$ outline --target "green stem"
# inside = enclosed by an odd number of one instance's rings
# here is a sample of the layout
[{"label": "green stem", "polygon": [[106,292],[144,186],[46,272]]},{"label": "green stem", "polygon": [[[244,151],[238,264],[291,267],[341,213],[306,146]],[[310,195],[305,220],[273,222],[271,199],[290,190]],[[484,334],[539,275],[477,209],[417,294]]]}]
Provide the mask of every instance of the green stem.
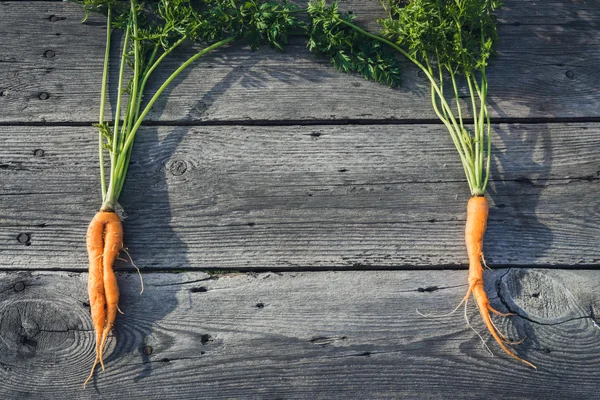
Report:
[{"label": "green stem", "polygon": [[[443,95],[443,74],[438,62],[438,67],[440,75],[439,90],[435,92],[434,84],[432,84],[432,96],[436,93],[442,107],[444,118],[441,118],[436,99],[432,99],[434,110],[440,119],[448,123],[447,127],[450,134],[457,147],[466,175],[470,188],[472,188],[474,183],[474,166],[469,156],[470,150],[463,138],[463,132],[457,124],[450,108]],[[433,70],[428,59],[425,59],[426,66],[432,77],[433,75]]]},{"label": "green stem", "polygon": [[[443,77],[443,73],[441,65],[437,63],[438,68],[439,82],[440,91],[442,95],[445,99],[444,92]],[[433,75],[433,71],[429,62],[427,62],[427,66],[431,74]],[[444,107],[443,109],[444,115],[445,115],[448,120],[448,112]]]},{"label": "green stem", "polygon": [[[479,126],[478,135],[479,147],[478,151],[480,155],[479,160],[480,164],[479,168],[482,176],[483,174],[484,156],[484,136],[485,132],[484,130],[485,114],[486,96],[483,86],[482,87],[480,98],[480,107],[478,124]],[[480,186],[483,181],[483,175],[480,180]],[[479,93],[476,80],[475,82],[475,86]]]},{"label": "green stem", "polygon": [[475,173],[475,179],[476,187],[479,188],[481,183],[481,175],[482,171],[480,169],[480,153],[479,148],[480,144],[478,143],[479,139],[479,131],[478,120],[477,116],[478,114],[475,100],[474,89],[472,82],[473,77],[470,73],[466,75],[466,78],[469,89],[472,105],[473,112],[474,136],[476,142],[475,145],[477,148],[474,155]]},{"label": "green stem", "polygon": [[487,157],[486,174],[485,179],[481,187],[482,192],[485,192],[490,174],[491,162],[491,123],[489,114],[486,108],[485,112],[486,116],[487,132]]},{"label": "green stem", "polygon": [[456,82],[455,75],[454,71],[452,69],[448,68],[447,68],[451,77],[451,79],[455,96],[458,115],[461,129],[465,130],[464,129],[463,119],[462,114],[462,109],[460,103],[459,94]]},{"label": "green stem", "polygon": [[159,48],[159,43],[156,43],[154,47],[153,51],[149,59],[145,69],[141,76],[142,76],[142,82],[140,86],[138,99],[137,104],[135,110],[135,114],[134,121],[138,118],[144,91],[146,82],[148,78],[151,65],[153,63]]},{"label": "green stem", "polygon": [[473,187],[471,175],[469,167],[469,163],[461,148],[461,144],[451,123],[444,117],[442,115],[437,104],[437,98],[436,93],[433,87],[431,87],[431,99],[434,110],[439,119],[443,122],[446,127],[459,154],[461,161],[470,189],[472,190]]},{"label": "green stem", "polygon": [[107,211],[113,211],[116,203],[115,191],[116,169],[118,154],[118,149],[117,145],[119,140],[119,126],[121,102],[123,91],[123,84],[124,68],[127,55],[127,49],[131,27],[129,23],[126,28],[126,32],[124,42],[119,73],[118,88],[117,101],[115,113],[115,118],[112,141],[112,151],[110,152],[111,160],[111,174],[107,192],[101,209]]},{"label": "green stem", "polygon": [[[421,63],[396,44],[380,36],[371,33],[351,23],[340,18],[339,21],[345,25],[369,38],[379,41],[395,49],[421,69],[429,80],[434,91],[437,95],[443,110],[447,111],[451,121],[444,121],[444,119],[440,118],[448,128],[449,131],[454,140],[453,132],[460,132],[458,140],[465,153],[467,153],[466,145],[462,137],[462,133],[440,88],[435,81],[432,73]],[[474,185],[476,175],[473,170],[476,164],[471,161],[470,163],[457,146],[467,176],[472,194],[477,195],[483,194],[481,187],[484,185]],[[438,108],[437,114],[439,118],[441,115]],[[438,104],[434,102],[436,109]],[[475,107],[473,112],[476,112]]]},{"label": "green stem", "polygon": [[[146,83],[149,77],[167,55],[171,52],[188,38],[184,36],[171,46],[169,49],[162,53],[160,57],[150,66],[151,63],[157,52],[158,48],[158,44],[156,45],[152,55],[151,60],[148,68],[143,75],[142,82],[140,86],[140,93],[144,94],[143,93]],[[139,111],[141,107],[141,102],[144,96],[140,96],[136,109],[135,118],[136,122],[139,118]]]},{"label": "green stem", "polygon": [[[485,191],[489,179],[491,163],[491,123],[489,113],[487,107],[487,97],[488,85],[486,76],[485,71],[485,67],[483,67],[481,72],[482,76],[482,84],[483,102],[484,106],[482,106],[483,113],[485,114],[485,122],[487,134],[487,144],[486,165],[486,169],[485,180],[481,186],[481,190]],[[483,130],[483,124],[482,127]]]},{"label": "green stem", "polygon": [[127,158],[127,152],[132,145],[137,131],[141,125],[145,117],[156,101],[169,84],[184,70],[197,59],[214,50],[235,40],[235,37],[229,37],[203,49],[191,57],[169,76],[152,97],[136,121],[134,126],[130,130],[128,137],[123,148],[125,155],[119,158],[117,165],[117,169],[119,176],[119,180],[115,200],[118,199],[124,183],[128,167]]},{"label": "green stem", "polygon": [[[99,118],[99,125],[104,124],[105,106],[107,87],[107,82],[109,65],[110,55],[111,34],[112,16],[112,11],[109,5],[107,15],[107,28],[106,43],[105,56],[104,60],[102,81],[101,96]],[[104,202],[107,192],[105,177],[103,141],[104,143],[103,133],[102,129],[99,129],[99,153],[100,173],[102,200]]]},{"label": "green stem", "polygon": [[[137,13],[134,6],[134,2],[131,0],[131,9],[133,24],[134,65],[133,87],[130,94],[129,103],[130,108],[129,109],[128,122],[127,124],[129,128],[132,125],[134,113],[134,108],[136,104],[136,96],[138,96],[139,73],[140,67],[140,57],[141,57],[139,44],[138,33]],[[125,136],[127,132],[123,132],[123,136]]]}]

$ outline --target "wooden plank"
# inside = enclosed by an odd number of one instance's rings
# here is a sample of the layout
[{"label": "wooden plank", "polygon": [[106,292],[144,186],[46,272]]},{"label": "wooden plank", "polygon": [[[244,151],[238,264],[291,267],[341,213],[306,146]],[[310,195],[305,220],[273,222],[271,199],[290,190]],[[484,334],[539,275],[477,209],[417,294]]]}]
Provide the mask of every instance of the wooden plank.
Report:
[{"label": "wooden plank", "polygon": [[[467,260],[463,242],[465,209],[469,191],[450,139],[440,125],[380,126],[242,127],[146,127],[139,133],[125,190],[121,201],[128,217],[124,221],[127,247],[140,268],[298,268],[414,268],[465,267]],[[600,124],[512,124],[495,126],[493,172],[489,195],[492,204],[485,251],[489,265],[596,266],[600,263],[599,206],[598,191]],[[84,238],[87,224],[99,206],[96,131],[92,128],[68,127],[3,127],[0,131],[0,181],[0,269],[39,269],[86,268]]]},{"label": "wooden plank", "polygon": [[[404,84],[401,89],[391,90],[358,77],[335,73],[326,60],[310,55],[301,39],[294,39],[287,52],[282,54],[266,49],[253,54],[239,44],[210,55],[179,79],[149,115],[148,120],[213,122],[232,121],[313,121],[354,119],[378,120],[434,119],[425,78],[419,76],[415,67],[405,64]],[[595,88],[597,81],[596,67],[600,62],[600,1],[551,1],[543,2],[510,0],[499,14],[501,43],[496,57],[489,69],[490,95],[489,102],[493,118],[596,118],[600,116],[600,96]],[[5,39],[0,44],[0,122],[57,122],[92,121],[97,119],[104,44],[103,18],[93,15],[87,24],[80,24],[83,14],[78,5],[58,2],[1,2],[0,7],[0,32]],[[381,15],[378,0],[343,1],[342,7],[356,10],[365,22]],[[153,89],[191,53],[189,48],[164,64],[157,73]],[[113,99],[116,90],[113,75],[112,84]]]},{"label": "wooden plank", "polygon": [[[144,274],[145,292],[140,296],[137,274],[119,275],[123,315],[119,315],[106,355],[106,372],[98,373],[85,391],[80,387],[93,361],[93,336],[86,291],[86,274],[51,272],[16,272],[0,274],[0,313],[2,317],[0,348],[0,392],[4,399],[36,398],[41,399],[155,398],[168,399],[197,398],[223,399],[236,398],[252,399],[431,398],[491,398],[502,392],[502,398],[596,399],[600,377],[600,333],[595,316],[599,311],[600,271],[577,271],[527,269],[487,272],[488,291],[493,307],[519,314],[515,318],[495,318],[501,330],[513,338],[526,338],[514,351],[538,365],[537,372],[502,354],[487,333],[484,337],[495,357],[489,354],[476,334],[467,327],[461,312],[441,318],[420,317],[414,309],[440,313],[450,310],[465,296],[465,271],[404,271],[336,272],[230,275],[215,280],[202,273],[168,274],[164,273]],[[472,306],[467,313],[476,331],[485,331]]]}]

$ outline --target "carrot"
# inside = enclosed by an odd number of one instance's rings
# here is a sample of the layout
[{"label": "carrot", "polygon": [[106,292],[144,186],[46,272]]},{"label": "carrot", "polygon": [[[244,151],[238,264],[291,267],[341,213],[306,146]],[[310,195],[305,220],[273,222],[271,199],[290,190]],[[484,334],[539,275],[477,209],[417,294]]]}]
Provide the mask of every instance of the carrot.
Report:
[{"label": "carrot", "polygon": [[[314,50],[344,60],[349,60],[348,56],[337,50],[336,44],[340,34],[336,29],[347,28],[366,37],[380,42],[401,54],[419,68],[429,82],[432,107],[434,112],[447,129],[458,153],[472,197],[469,202],[465,237],[469,259],[468,291],[462,303],[466,304],[472,293],[487,328],[503,350],[512,357],[534,368],[533,364],[519,357],[507,348],[506,343],[510,343],[496,328],[489,313],[505,316],[512,315],[499,312],[491,307],[484,289],[483,259],[483,241],[488,215],[488,203],[484,197],[490,174],[492,142],[490,115],[488,111],[488,84],[486,73],[489,58],[494,54],[494,49],[498,36],[495,12],[502,4],[497,0],[462,0],[458,2],[446,2],[437,0],[381,1],[387,17],[377,20],[384,30],[379,34],[374,34],[353,23],[353,17],[340,14],[336,2],[328,7],[325,0],[310,0],[308,6],[312,27],[318,26],[327,31],[325,36],[310,31],[312,43],[309,47]],[[370,79],[394,85],[396,80],[377,79],[386,75],[378,70],[377,75],[370,76],[363,74]],[[459,75],[467,86],[466,104],[461,99],[464,95],[459,89]],[[393,73],[392,65],[380,62],[379,66],[388,74]],[[342,64],[336,66],[342,70],[354,70]],[[472,118],[472,123],[466,119],[469,114]]]},{"label": "carrot", "polygon": [[113,268],[114,262],[123,247],[123,228],[119,217],[114,211],[99,211],[92,220],[88,228],[86,240],[89,259],[89,267],[88,290],[92,318],[95,334],[95,347],[96,357],[89,376],[84,383],[84,387],[93,375],[95,368],[99,362],[104,370],[103,358],[102,354],[107,338],[116,318],[116,312],[118,308],[119,290]]},{"label": "carrot", "polygon": [[483,196],[474,196],[469,199],[467,210],[467,219],[465,233],[465,238],[469,261],[469,272],[468,277],[469,289],[463,301],[468,302],[471,293],[475,300],[481,316],[488,330],[505,353],[531,367],[536,368],[533,364],[514,354],[506,345],[507,340],[492,322],[490,312],[504,317],[514,315],[510,313],[503,313],[496,310],[490,305],[488,297],[484,290],[484,286],[482,260],[484,260],[483,249],[483,241],[487,223],[489,208],[487,199]]},{"label": "carrot", "polygon": [[[89,10],[106,14],[106,42],[101,91],[99,121],[93,125],[99,129],[98,149],[102,206],[89,225],[87,239],[89,258],[89,272],[88,287],[92,319],[95,335],[95,360],[84,386],[92,377],[98,362],[104,370],[103,352],[118,311],[119,291],[112,265],[123,247],[123,232],[120,220],[114,212],[125,183],[136,135],[156,101],[180,73],[202,57],[237,40],[246,40],[253,50],[265,42],[280,50],[287,41],[288,30],[300,28],[303,24],[294,17],[297,7],[278,0],[251,0],[242,2],[226,0],[129,0],[125,1],[105,0],[73,0],[83,5],[87,19]],[[189,41],[197,41],[202,47],[182,62],[158,87],[153,93],[149,93],[149,80],[165,58],[182,44]],[[110,59],[111,37],[113,28],[123,30],[113,121],[106,121],[105,117]],[[105,152],[110,158],[110,170],[105,174]],[[133,70],[129,73],[124,69],[127,65]]]}]

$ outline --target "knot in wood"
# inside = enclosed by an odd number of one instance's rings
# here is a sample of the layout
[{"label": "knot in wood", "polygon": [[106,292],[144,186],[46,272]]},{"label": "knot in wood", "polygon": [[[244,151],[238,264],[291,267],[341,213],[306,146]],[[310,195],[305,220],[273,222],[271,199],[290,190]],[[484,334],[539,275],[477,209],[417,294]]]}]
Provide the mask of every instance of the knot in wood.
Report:
[{"label": "knot in wood", "polygon": [[169,169],[172,175],[176,176],[180,176],[184,174],[187,170],[187,164],[185,161],[181,160],[174,160]]},{"label": "knot in wood", "polygon": [[587,315],[573,294],[550,270],[539,271],[532,269],[512,270],[502,278],[499,295],[505,302],[510,311],[537,323],[546,324],[555,324]]}]

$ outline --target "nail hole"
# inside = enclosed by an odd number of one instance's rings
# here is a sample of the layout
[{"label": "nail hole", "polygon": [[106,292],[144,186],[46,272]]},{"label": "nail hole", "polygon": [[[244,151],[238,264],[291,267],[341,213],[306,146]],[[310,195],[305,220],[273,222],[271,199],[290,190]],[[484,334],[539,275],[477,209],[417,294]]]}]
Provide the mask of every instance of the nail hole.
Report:
[{"label": "nail hole", "polygon": [[428,219],[429,224],[430,223],[434,223],[438,221],[437,220],[432,218],[433,219]]},{"label": "nail hole", "polygon": [[535,298],[539,298],[540,294],[541,293],[534,293],[530,295],[532,296],[531,297]]},{"label": "nail hole", "polygon": [[52,50],[46,50],[43,55],[46,58],[51,58],[55,57],[56,53]]},{"label": "nail hole", "polygon": [[573,80],[574,78],[574,72],[570,70],[567,70],[565,74],[568,79]]},{"label": "nail hole", "polygon": [[153,351],[153,348],[150,346],[146,346],[142,348],[142,353],[145,355],[151,355]]},{"label": "nail hole", "polygon": [[162,359],[158,361],[165,363],[169,363],[170,361],[170,359],[166,358],[162,358]]},{"label": "nail hole", "polygon": [[193,288],[190,289],[190,292],[195,293],[203,293],[208,291],[208,289],[206,287],[202,286],[201,287],[197,287]]},{"label": "nail hole", "polygon": [[43,157],[44,155],[44,150],[42,149],[36,149],[35,151],[34,149],[33,155],[36,157]]},{"label": "nail hole", "polygon": [[14,290],[17,292],[23,291],[25,288],[25,284],[22,282],[17,282],[14,286]]},{"label": "nail hole", "polygon": [[261,309],[263,309],[265,307],[264,303],[260,302],[256,304],[255,307]]},{"label": "nail hole", "polygon": [[209,342],[213,340],[211,336],[212,335],[206,334],[202,334],[200,338],[201,343],[202,345],[206,345]]},{"label": "nail hole", "polygon": [[49,98],[50,97],[49,93],[45,92],[41,92],[38,96],[39,99],[41,100],[45,100]]},{"label": "nail hole", "polygon": [[67,18],[65,17],[59,17],[55,15],[50,15],[48,18],[49,21],[52,22],[56,22],[61,20],[65,20]]},{"label": "nail hole", "polygon": [[256,224],[257,223],[251,222],[250,221],[247,225],[250,227],[254,227]]},{"label": "nail hole", "polygon": [[349,171],[345,168],[342,168],[337,170],[339,171],[337,172],[343,172],[341,173],[346,172]]},{"label": "nail hole", "polygon": [[27,233],[20,233],[17,237],[18,242],[27,246],[29,246],[31,243],[31,234]]}]

